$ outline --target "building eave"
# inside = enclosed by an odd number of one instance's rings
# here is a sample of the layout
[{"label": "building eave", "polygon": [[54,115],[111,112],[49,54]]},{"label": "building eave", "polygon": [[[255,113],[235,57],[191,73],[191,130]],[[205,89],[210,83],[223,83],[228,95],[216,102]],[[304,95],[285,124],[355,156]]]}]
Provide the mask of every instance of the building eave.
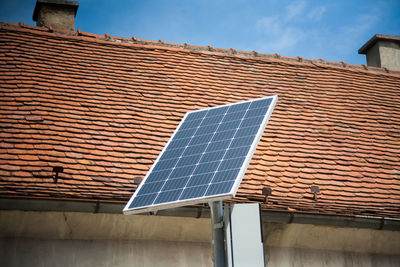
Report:
[{"label": "building eave", "polygon": [[[262,216],[263,222],[290,224],[309,224],[329,226],[372,229],[385,230],[400,231],[400,219],[386,217],[364,216],[359,215],[349,216],[327,215],[307,213],[276,211],[262,211]],[[0,210],[16,210],[29,211],[52,212],[72,212],[95,213],[99,213],[122,214],[124,203],[112,202],[103,202],[99,201],[95,202],[72,200],[57,200],[35,199],[5,198],[0,198]],[[146,213],[150,216],[167,216],[180,217],[203,218],[210,218],[210,210],[208,206],[194,206],[192,207],[182,207],[164,210],[161,210],[155,213]]]}]

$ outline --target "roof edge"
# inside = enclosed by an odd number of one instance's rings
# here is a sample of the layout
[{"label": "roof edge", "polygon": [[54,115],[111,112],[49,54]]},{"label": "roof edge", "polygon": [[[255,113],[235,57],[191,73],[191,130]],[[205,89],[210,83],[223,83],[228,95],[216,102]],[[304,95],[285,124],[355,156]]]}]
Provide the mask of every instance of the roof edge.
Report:
[{"label": "roof edge", "polygon": [[376,34],[368,40],[358,51],[358,54],[366,54],[369,49],[377,42],[382,40],[398,42],[400,43],[400,36],[392,35],[380,34]]},{"label": "roof edge", "polygon": [[11,27],[24,30],[24,29],[47,33],[64,35],[67,36],[85,38],[84,40],[88,41],[93,40],[113,43],[114,45],[133,44],[151,46],[168,50],[173,49],[179,49],[183,51],[203,53],[231,57],[235,57],[258,60],[266,59],[273,61],[291,64],[310,64],[321,67],[330,67],[337,68],[360,71],[368,71],[372,73],[393,74],[400,75],[400,71],[392,70],[391,69],[368,66],[364,64],[360,65],[348,64],[342,61],[340,62],[326,61],[322,59],[315,60],[313,59],[305,59],[299,56],[297,57],[292,57],[282,56],[276,53],[272,54],[259,53],[256,51],[246,51],[236,50],[232,48],[228,49],[215,48],[210,46],[198,46],[185,43],[184,44],[168,43],[161,40],[157,41],[142,40],[135,37],[129,38],[111,36],[108,34],[102,35],[83,32],[79,29],[76,31],[58,30],[50,28],[28,25],[26,25],[21,22],[17,24],[5,22],[0,22],[0,28],[5,27]]},{"label": "roof edge", "polygon": [[[299,224],[309,224],[329,226],[383,230],[400,231],[400,219],[388,217],[361,216],[357,215],[353,216],[346,216],[306,213],[286,212],[280,211],[262,211],[262,218],[263,222],[290,224],[292,223]],[[125,204],[124,203],[96,201],[62,200],[34,199],[30,198],[26,199],[20,198],[0,198],[0,210],[13,210],[51,212],[72,212],[101,213],[122,214],[122,210]],[[193,217],[191,218],[210,218],[210,208],[203,205],[196,205],[163,210],[156,212],[147,213],[147,215],[154,216]]]}]

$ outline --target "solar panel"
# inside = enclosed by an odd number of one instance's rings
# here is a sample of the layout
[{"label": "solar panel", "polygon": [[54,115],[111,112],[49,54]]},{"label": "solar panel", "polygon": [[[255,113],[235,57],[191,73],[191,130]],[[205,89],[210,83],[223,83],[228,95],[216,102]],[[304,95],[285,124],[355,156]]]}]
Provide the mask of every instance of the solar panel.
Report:
[{"label": "solar panel", "polygon": [[221,200],[234,197],[257,145],[263,132],[277,100],[277,95],[215,107],[188,112],[184,117],[142,182],[137,189],[123,210],[124,214],[131,214],[206,202]]}]

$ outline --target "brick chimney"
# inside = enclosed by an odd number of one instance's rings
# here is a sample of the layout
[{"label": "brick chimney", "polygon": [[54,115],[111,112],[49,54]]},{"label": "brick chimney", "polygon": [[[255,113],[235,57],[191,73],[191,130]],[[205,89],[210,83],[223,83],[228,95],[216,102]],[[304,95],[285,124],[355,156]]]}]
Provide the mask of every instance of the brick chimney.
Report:
[{"label": "brick chimney", "polygon": [[361,47],[358,51],[359,54],[366,54],[367,62],[367,66],[381,67],[385,67],[389,69],[396,70],[400,70],[400,36],[389,35],[379,34],[375,34],[372,38]]},{"label": "brick chimney", "polygon": [[37,0],[33,15],[33,19],[36,23],[37,26],[47,27],[51,27],[55,29],[75,31],[75,16],[79,5],[79,1],[53,0]]}]

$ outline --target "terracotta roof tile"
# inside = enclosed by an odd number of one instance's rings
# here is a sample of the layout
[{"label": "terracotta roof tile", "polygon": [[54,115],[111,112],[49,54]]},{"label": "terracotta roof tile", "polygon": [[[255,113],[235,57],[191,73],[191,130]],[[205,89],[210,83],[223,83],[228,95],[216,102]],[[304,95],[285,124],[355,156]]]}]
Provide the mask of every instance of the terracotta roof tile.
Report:
[{"label": "terracotta roof tile", "polygon": [[[400,72],[333,62],[319,61],[239,51],[122,38],[79,32],[50,32],[43,28],[32,26],[0,23],[0,177],[1,197],[27,197],[79,199],[126,202],[135,189],[134,176],[144,176],[185,113],[190,110],[275,94],[279,94],[279,100],[234,201],[263,201],[262,188],[269,185],[273,190],[262,209],[347,215],[362,214],[400,218],[400,95]],[[54,165],[64,167],[56,185],[51,177]],[[315,201],[310,190],[310,185],[318,185],[321,191]]]}]

